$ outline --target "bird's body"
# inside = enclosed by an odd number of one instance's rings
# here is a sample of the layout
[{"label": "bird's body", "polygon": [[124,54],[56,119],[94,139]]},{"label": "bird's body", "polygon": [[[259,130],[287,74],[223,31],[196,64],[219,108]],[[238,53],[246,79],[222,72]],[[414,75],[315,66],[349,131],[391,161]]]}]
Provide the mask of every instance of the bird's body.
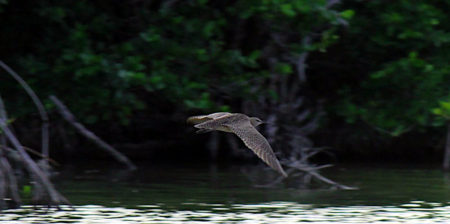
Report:
[{"label": "bird's body", "polygon": [[287,177],[287,175],[281,166],[266,138],[257,131],[255,127],[263,123],[259,118],[253,117],[248,117],[247,115],[239,113],[218,112],[207,115],[194,116],[187,119],[188,123],[194,124],[194,127],[198,128],[200,132],[217,130],[236,134],[244,143],[249,148],[260,158],[273,169],[277,171],[285,177]]}]

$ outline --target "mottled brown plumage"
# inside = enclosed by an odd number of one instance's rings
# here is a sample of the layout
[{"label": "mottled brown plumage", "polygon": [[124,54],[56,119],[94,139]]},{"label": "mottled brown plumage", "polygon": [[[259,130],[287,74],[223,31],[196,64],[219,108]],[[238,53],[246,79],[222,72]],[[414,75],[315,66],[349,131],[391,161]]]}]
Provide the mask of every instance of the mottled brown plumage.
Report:
[{"label": "mottled brown plumage", "polygon": [[262,123],[263,123],[259,118],[253,117],[248,117],[247,115],[238,113],[219,112],[214,114],[194,116],[187,119],[187,122],[192,124],[201,131],[208,131],[217,130],[236,134],[244,143],[250,149],[260,158],[273,169],[277,171],[285,177],[287,176],[280,164],[266,138],[257,131],[255,127]]}]

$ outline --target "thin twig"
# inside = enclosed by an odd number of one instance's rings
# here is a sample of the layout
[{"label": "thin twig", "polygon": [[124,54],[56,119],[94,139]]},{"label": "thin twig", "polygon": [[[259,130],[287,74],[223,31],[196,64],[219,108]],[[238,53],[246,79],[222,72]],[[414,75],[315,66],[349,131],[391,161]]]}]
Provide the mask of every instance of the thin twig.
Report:
[{"label": "thin twig", "polygon": [[[43,155],[37,151],[27,147],[23,146],[24,149],[28,152],[29,152],[34,155],[38,156],[43,159],[49,162],[53,165],[56,166],[60,166],[60,164],[51,158],[47,158]],[[0,149],[1,148],[9,152],[14,151],[14,149],[0,145]]]}]

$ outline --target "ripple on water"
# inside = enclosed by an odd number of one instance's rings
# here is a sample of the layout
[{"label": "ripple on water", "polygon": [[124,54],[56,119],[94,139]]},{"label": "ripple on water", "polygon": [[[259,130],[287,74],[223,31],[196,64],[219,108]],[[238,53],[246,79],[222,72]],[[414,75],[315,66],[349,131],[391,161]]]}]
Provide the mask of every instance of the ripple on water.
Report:
[{"label": "ripple on water", "polygon": [[[256,204],[233,204],[229,205],[221,204],[195,203],[183,204],[183,210],[167,209],[163,204],[155,205],[140,205],[135,208],[107,207],[95,205],[75,206],[76,211],[66,210],[61,211],[51,210],[35,210],[30,206],[25,206],[21,209],[6,210],[0,217],[0,222],[5,223],[110,223],[193,223],[204,221],[215,223],[252,223],[256,222],[273,223],[285,223],[304,222],[323,223],[340,221],[338,223],[375,223],[382,222],[405,223],[444,223],[450,220],[450,205],[441,203],[428,203],[421,201],[413,201],[399,206],[341,206],[319,207],[291,202],[276,202]],[[187,210],[186,205],[190,205],[196,209]]]}]

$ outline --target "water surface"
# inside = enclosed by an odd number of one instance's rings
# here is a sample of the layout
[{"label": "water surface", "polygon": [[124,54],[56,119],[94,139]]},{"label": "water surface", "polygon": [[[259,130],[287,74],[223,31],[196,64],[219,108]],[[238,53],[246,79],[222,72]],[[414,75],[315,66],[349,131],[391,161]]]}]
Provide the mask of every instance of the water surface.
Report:
[{"label": "water surface", "polygon": [[290,179],[274,188],[258,188],[244,175],[237,169],[213,169],[177,167],[149,167],[132,174],[122,173],[118,170],[108,171],[83,169],[71,174],[62,173],[58,181],[58,187],[75,206],[76,211],[60,211],[40,209],[36,210],[29,206],[14,210],[7,210],[0,217],[0,223],[196,223],[202,221],[217,223],[293,223],[297,222],[320,223],[445,223],[450,219],[450,177],[438,169],[402,167],[392,168],[358,167],[335,168],[324,173],[326,176],[339,182],[360,188],[352,191],[334,190],[322,187],[311,190],[295,188]]}]

